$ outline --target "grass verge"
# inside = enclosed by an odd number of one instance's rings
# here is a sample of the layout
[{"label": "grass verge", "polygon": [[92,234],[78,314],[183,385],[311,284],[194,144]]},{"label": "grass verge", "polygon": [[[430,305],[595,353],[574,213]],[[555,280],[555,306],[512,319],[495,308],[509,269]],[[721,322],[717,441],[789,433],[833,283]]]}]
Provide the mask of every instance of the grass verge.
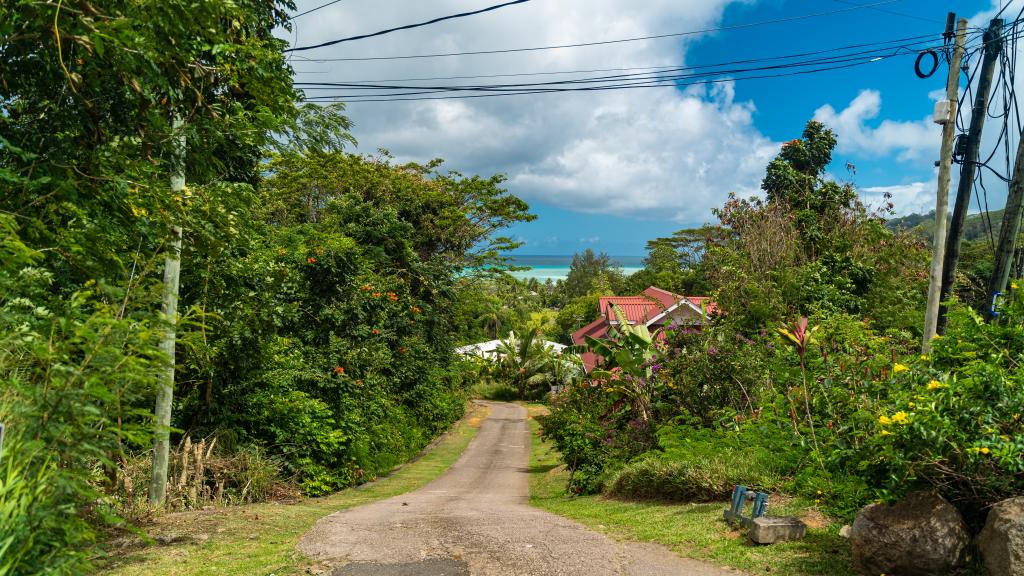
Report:
[{"label": "grass verge", "polygon": [[392,497],[421,487],[440,475],[456,461],[476,433],[488,410],[485,406],[472,405],[466,417],[459,422],[424,455],[385,478],[358,488],[344,490],[327,497],[303,500],[297,503],[268,503],[164,515],[143,530],[155,540],[172,543],[144,546],[139,543],[111,551],[111,557],[100,566],[100,574],[123,576],[159,574],[167,576],[234,576],[271,575],[282,576],[302,573],[311,565],[309,560],[295,549],[299,539],[317,520],[336,511]]},{"label": "grass verge", "polygon": [[540,437],[540,427],[532,416],[544,413],[544,406],[529,404],[531,439],[530,486],[530,503],[534,506],[577,521],[609,536],[633,541],[658,543],[668,547],[681,556],[703,560],[757,574],[781,574],[797,576],[853,576],[848,542],[837,534],[841,525],[828,520],[804,500],[772,496],[771,514],[801,516],[810,527],[804,540],[765,546],[751,545],[744,534],[725,523],[721,515],[729,503],[693,504],[669,504],[619,501],[598,496],[569,496],[564,492],[568,473],[561,464],[557,451]]}]

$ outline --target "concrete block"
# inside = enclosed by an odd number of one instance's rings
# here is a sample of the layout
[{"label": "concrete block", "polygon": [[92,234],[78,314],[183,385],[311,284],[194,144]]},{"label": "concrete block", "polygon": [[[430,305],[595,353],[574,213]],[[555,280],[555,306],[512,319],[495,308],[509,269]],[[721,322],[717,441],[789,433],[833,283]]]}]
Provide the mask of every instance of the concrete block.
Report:
[{"label": "concrete block", "polygon": [[753,519],[748,535],[751,541],[758,544],[772,544],[778,542],[801,539],[806,535],[806,525],[796,517],[781,517],[765,516]]}]

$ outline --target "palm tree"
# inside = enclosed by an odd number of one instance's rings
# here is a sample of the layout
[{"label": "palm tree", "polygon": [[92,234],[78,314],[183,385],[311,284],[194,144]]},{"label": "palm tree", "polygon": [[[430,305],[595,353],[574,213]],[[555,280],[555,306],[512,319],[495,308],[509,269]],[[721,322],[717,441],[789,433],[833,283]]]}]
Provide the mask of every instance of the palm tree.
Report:
[{"label": "palm tree", "polygon": [[538,330],[530,330],[521,338],[516,336],[515,332],[510,332],[508,338],[500,341],[497,349],[499,370],[518,391],[521,398],[525,398],[529,388],[550,381],[552,359],[551,355],[542,342],[537,338]]},{"label": "palm tree", "polygon": [[478,318],[477,320],[482,327],[485,335],[489,333],[493,334],[493,338],[497,339],[501,328],[501,322],[500,318],[496,312],[491,311],[486,313]]}]

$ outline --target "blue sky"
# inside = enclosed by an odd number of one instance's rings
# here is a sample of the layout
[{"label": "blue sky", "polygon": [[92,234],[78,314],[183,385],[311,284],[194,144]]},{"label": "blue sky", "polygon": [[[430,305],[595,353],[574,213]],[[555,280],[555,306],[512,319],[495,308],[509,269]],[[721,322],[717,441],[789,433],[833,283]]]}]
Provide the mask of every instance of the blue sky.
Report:
[{"label": "blue sky", "polygon": [[[540,218],[510,231],[525,243],[520,253],[567,254],[589,247],[616,255],[640,255],[647,240],[713,219],[710,209],[724,202],[729,192],[756,193],[765,165],[784,141],[797,137],[807,119],[820,118],[836,130],[841,140],[830,173],[845,180],[847,161],[857,166],[853,179],[867,201],[878,202],[882,191],[891,190],[900,214],[933,208],[939,128],[929,121],[936,96],[945,86],[944,70],[925,81],[914,76],[912,56],[822,74],[742,81],[710,88],[657,88],[624,92],[520,96],[469,101],[354,103],[348,106],[363,153],[386,147],[401,161],[445,157],[450,168],[466,173],[506,173],[510,191],[526,198]],[[898,0],[879,7],[691,37],[612,46],[522,54],[407,61],[336,63],[296,61],[302,79],[369,79],[481,73],[572,70],[601,66],[689,65],[786,54],[942,32],[948,9],[982,23],[992,1]],[[306,54],[313,58],[370,56],[515,47],[598,40],[735,25],[844,9],[873,0],[769,0],[734,2],[727,0],[537,0],[479,16]],[[493,4],[490,0],[438,0],[423,4],[399,0],[346,0],[298,21],[300,45],[351,33],[356,34]],[[1005,193],[992,186],[992,208],[1001,206]],[[301,10],[317,5],[319,0],[297,2]]]}]

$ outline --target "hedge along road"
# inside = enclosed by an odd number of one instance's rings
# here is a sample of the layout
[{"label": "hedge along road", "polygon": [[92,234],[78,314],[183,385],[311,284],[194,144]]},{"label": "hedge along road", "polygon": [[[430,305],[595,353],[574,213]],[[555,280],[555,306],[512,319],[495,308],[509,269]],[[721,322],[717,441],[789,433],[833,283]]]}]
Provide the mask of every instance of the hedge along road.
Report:
[{"label": "hedge along road", "polygon": [[342,511],[321,519],[299,544],[300,550],[314,558],[334,564],[333,576],[443,576],[652,575],[733,576],[738,572],[682,558],[657,545],[616,542],[570,520],[528,506],[528,468],[530,445],[525,408],[514,404],[488,403],[492,410],[465,452],[446,473],[418,490],[380,502]]}]

